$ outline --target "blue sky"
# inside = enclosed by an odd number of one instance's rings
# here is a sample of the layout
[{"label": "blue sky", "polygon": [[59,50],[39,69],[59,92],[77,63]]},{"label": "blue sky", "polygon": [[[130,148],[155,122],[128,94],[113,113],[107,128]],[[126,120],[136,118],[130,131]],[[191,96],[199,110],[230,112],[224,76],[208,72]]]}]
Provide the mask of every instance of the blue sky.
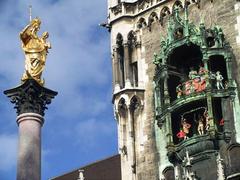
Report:
[{"label": "blue sky", "polygon": [[[49,108],[45,113],[45,123],[42,130],[42,179],[44,180],[64,173],[100,159],[110,156],[117,153],[117,136],[116,123],[113,116],[113,110],[111,102],[112,94],[112,77],[111,67],[109,33],[104,29],[98,26],[99,23],[106,21],[107,13],[107,4],[106,0],[93,0],[89,1],[83,0],[8,0],[6,1],[0,1],[0,57],[1,61],[0,70],[0,90],[2,91],[19,85],[22,74],[24,70],[24,58],[19,37],[19,33],[29,21],[28,6],[31,3],[33,7],[33,17],[39,16],[42,21],[40,33],[44,31],[48,31],[50,35],[49,39],[52,45],[47,59],[46,68],[43,76],[46,83],[46,87],[58,91],[58,95],[53,101]],[[18,130],[16,122],[16,113],[8,99],[1,92],[0,100],[0,180],[11,180],[16,179],[16,164],[17,142]]]}]

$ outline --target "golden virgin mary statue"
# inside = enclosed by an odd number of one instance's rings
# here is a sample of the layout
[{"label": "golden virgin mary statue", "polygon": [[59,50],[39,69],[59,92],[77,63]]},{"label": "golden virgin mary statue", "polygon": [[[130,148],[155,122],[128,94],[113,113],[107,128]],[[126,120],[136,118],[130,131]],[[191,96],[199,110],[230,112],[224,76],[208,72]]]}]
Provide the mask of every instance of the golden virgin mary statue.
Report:
[{"label": "golden virgin mary statue", "polygon": [[37,32],[39,31],[41,23],[40,19],[36,18],[35,18],[26,26],[20,34],[20,38],[22,42],[22,48],[25,54],[25,71],[22,77],[21,81],[24,82],[28,79],[32,79],[36,80],[39,84],[43,86],[45,81],[41,79],[41,76],[44,69],[47,55],[48,51],[51,47],[50,43],[45,40],[49,37],[49,36],[48,32],[44,32],[41,37],[38,37]]}]

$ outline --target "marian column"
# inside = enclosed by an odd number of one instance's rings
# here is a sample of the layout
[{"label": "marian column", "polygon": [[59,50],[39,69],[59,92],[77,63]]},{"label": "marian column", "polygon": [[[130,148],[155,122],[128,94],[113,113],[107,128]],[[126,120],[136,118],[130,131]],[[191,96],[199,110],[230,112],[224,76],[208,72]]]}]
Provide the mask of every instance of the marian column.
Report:
[{"label": "marian column", "polygon": [[51,90],[44,87],[44,80],[41,79],[41,77],[45,64],[47,54],[50,47],[50,43],[45,41],[48,37],[48,33],[44,32],[41,37],[38,37],[37,32],[39,31],[41,22],[39,18],[35,18],[28,24],[20,34],[20,38],[22,42],[22,48],[25,54],[25,71],[22,77],[21,81],[21,85],[15,88],[4,91],[4,92],[11,100],[11,102],[15,104],[15,108],[17,111],[17,123],[19,127],[19,139],[18,152],[17,175],[17,180],[41,180],[41,128],[44,122],[44,110],[48,108],[46,107],[57,94],[57,92]]}]

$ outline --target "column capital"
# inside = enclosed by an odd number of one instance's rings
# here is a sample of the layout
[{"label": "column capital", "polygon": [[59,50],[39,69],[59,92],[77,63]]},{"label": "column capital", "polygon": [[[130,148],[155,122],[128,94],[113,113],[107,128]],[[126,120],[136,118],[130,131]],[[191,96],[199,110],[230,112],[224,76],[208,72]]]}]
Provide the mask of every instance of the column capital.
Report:
[{"label": "column capital", "polygon": [[142,43],[140,42],[142,41],[136,41],[135,46],[137,47],[135,48],[140,48]]},{"label": "column capital", "polygon": [[112,46],[112,50],[115,51],[117,51],[118,45],[116,45],[116,44]]},{"label": "column capital", "polygon": [[31,79],[29,79],[21,85],[15,88],[4,91],[4,94],[11,99],[11,103],[15,104],[15,109],[17,110],[17,114],[18,116],[24,113],[35,113],[44,116],[44,110],[47,109],[47,105],[51,103],[51,101],[57,94],[57,92],[53,91],[42,86],[38,84],[35,80]]},{"label": "column capital", "polygon": [[202,60],[203,62],[207,63],[209,59],[209,57],[208,56],[204,56]]},{"label": "column capital", "polygon": [[231,62],[232,60],[232,56],[228,55],[225,55],[224,57],[226,60],[226,62]]}]

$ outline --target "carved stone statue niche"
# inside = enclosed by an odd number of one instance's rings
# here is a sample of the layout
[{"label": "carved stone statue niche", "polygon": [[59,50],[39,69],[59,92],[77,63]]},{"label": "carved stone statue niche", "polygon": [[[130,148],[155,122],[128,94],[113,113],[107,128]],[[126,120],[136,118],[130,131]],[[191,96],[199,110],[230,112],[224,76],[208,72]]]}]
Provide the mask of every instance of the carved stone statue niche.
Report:
[{"label": "carved stone statue niche", "polygon": [[48,51],[49,47],[50,49],[51,47],[50,43],[45,40],[49,37],[49,36],[48,32],[44,32],[41,37],[38,37],[37,32],[39,31],[41,22],[39,18],[35,18],[24,28],[22,32],[20,32],[20,38],[22,42],[22,48],[24,52],[25,56],[25,71],[22,77],[21,81],[24,82],[28,79],[32,79],[36,80],[39,84],[43,86],[44,85],[44,81],[41,77],[43,71],[45,66],[46,58]]}]

